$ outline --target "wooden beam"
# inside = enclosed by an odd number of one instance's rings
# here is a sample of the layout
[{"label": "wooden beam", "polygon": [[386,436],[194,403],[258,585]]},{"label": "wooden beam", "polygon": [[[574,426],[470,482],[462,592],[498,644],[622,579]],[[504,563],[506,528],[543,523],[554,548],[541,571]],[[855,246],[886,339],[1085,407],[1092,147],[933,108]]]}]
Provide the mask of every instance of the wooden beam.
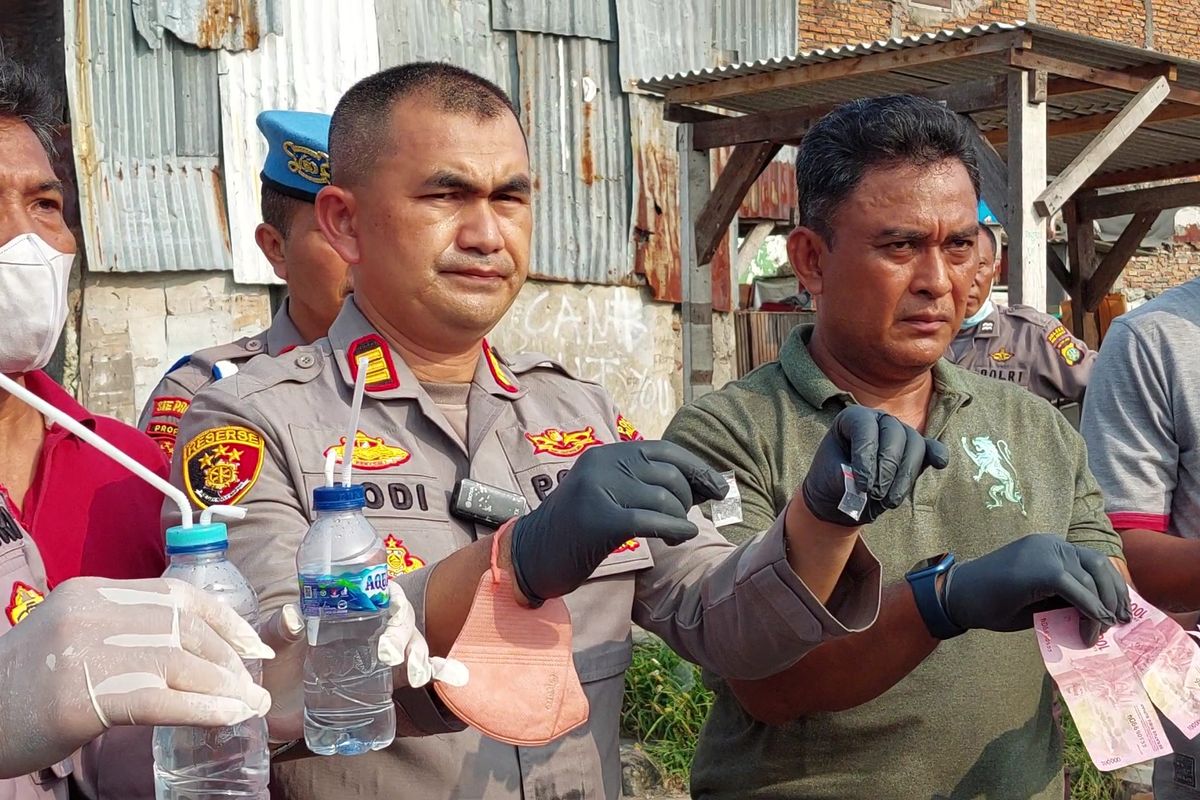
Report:
[{"label": "wooden beam", "polygon": [[710,174],[711,164],[708,151],[696,151],[691,142],[691,126],[683,125],[677,129],[677,147],[679,155],[681,290],[682,354],[682,383],[684,402],[691,402],[694,398],[712,391],[714,353],[712,323],[712,273],[709,262],[712,258],[698,258],[695,235],[701,210],[710,200]]},{"label": "wooden beam", "polygon": [[[1070,78],[1054,78],[1049,81],[1048,92],[1051,96],[1063,96],[1089,93],[1103,90],[1107,88],[1087,81]],[[1161,76],[1173,81],[1178,80],[1178,71],[1176,65],[1164,63],[1136,66],[1122,71],[1126,74],[1142,78],[1151,79]]]},{"label": "wooden beam", "polygon": [[738,248],[736,256],[733,260],[735,281],[750,264],[774,229],[774,223],[768,222],[761,222],[756,224],[749,234],[745,237],[742,246]]},{"label": "wooden beam", "polygon": [[[1104,257],[1085,284],[1083,294],[1083,306],[1089,313],[1096,310],[1159,216],[1159,211],[1148,211],[1135,214],[1111,249]],[[1089,229],[1092,222],[1088,221]]]},{"label": "wooden beam", "polygon": [[736,96],[743,96],[796,87],[833,79],[881,73],[900,68],[946,62],[1002,52],[1014,48],[1028,48],[1032,41],[1032,34],[1024,29],[1010,32],[908,48],[858,57],[852,57],[727,79],[669,90],[665,99],[672,103],[706,103]]},{"label": "wooden beam", "polygon": [[[842,103],[829,103],[729,117],[712,115],[712,119],[695,122],[694,146],[701,150],[759,141],[792,142],[801,139],[815,122]],[[933,88],[909,93],[943,103],[951,110],[966,114],[1005,107],[1007,100],[1007,84],[1004,76]]]},{"label": "wooden beam", "polygon": [[[1076,135],[1103,129],[1118,116],[1119,112],[1096,114],[1052,122],[1047,126],[1047,135],[1052,138]],[[1150,114],[1143,124],[1148,124],[1179,119],[1191,118],[1200,116],[1200,107],[1183,104],[1168,104],[1157,109]],[[1009,137],[1006,129],[989,130],[985,135],[988,141],[998,146],[1007,143]]]},{"label": "wooden beam", "polygon": [[1157,212],[1168,209],[1200,205],[1200,181],[1193,182],[1183,183],[1102,195],[1091,198],[1080,203],[1080,211],[1083,218],[1090,219],[1100,219],[1152,211]]},{"label": "wooden beam", "polygon": [[666,121],[678,123],[694,123],[732,119],[737,119],[733,116],[719,114],[703,109],[670,103],[664,103],[663,117]]},{"label": "wooden beam", "polygon": [[1009,148],[1008,162],[1009,264],[1010,295],[1014,304],[1024,303],[1044,312],[1046,302],[1047,220],[1036,213],[1034,202],[1047,185],[1046,103],[1037,103],[1027,73],[1017,72],[1009,76],[1009,100],[1008,123],[1014,138],[1022,146]]},{"label": "wooden beam", "polygon": [[1062,288],[1069,293],[1072,282],[1069,268],[1062,260],[1056,251],[1052,249],[1048,249],[1048,259],[1047,263],[1048,269]]},{"label": "wooden beam", "polygon": [[758,178],[766,166],[779,151],[780,145],[768,142],[739,144],[732,152],[696,221],[695,228],[695,237],[698,262],[705,265],[710,262],[748,190]]},{"label": "wooden beam", "polygon": [[1200,160],[1169,165],[1139,168],[1099,174],[1086,181],[1083,188],[1108,188],[1140,183],[1149,183],[1167,180],[1200,176]]},{"label": "wooden beam", "polygon": [[[1010,66],[1028,70],[1042,70],[1048,73],[1079,80],[1113,89],[1135,93],[1139,91],[1153,79],[1139,76],[1127,71],[1101,69],[1069,61],[1024,50],[1015,49],[1009,54],[1008,61]],[[1200,91],[1194,90],[1172,85],[1169,99],[1191,105],[1200,105]]]},{"label": "wooden beam", "polygon": [[1046,217],[1053,216],[1082,185],[1138,128],[1163,101],[1170,90],[1168,79],[1160,76],[1151,80],[1083,150],[1057,176],[1035,201],[1035,206],[1040,214]]},{"label": "wooden beam", "polygon": [[1002,227],[1007,229],[1011,216],[1008,204],[1008,166],[993,146],[980,134],[976,147],[976,154],[981,176],[981,191],[984,199]]},{"label": "wooden beam", "polygon": [[1092,220],[1082,220],[1079,213],[1079,202],[1073,199],[1063,209],[1067,232],[1067,241],[1070,270],[1068,275],[1069,283],[1066,288],[1071,298],[1072,322],[1072,329],[1078,337],[1083,338],[1085,333],[1084,316],[1086,311],[1083,299],[1085,285],[1094,268],[1095,262],[1095,242]]}]

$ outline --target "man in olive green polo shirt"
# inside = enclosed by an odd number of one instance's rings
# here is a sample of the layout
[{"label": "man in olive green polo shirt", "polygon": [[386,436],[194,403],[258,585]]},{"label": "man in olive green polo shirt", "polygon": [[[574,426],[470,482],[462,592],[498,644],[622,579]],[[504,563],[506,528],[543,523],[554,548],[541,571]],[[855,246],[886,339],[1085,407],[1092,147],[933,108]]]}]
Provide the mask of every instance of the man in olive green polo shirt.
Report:
[{"label": "man in olive green polo shirt", "polygon": [[693,797],[912,800],[931,798],[1063,798],[1062,741],[1051,714],[1051,691],[1030,626],[1035,609],[1071,603],[1089,617],[1085,637],[1129,616],[1120,543],[1105,517],[1101,495],[1088,469],[1082,440],[1053,408],[1019,387],[973,374],[939,359],[961,322],[976,263],[976,213],[979,185],[972,130],[953,113],[917,97],[896,97],[854,102],[832,112],[805,136],[797,161],[801,225],[789,238],[789,257],[805,287],[819,299],[816,325],[795,330],[774,362],[681,411],[665,434],[718,468],[736,470],[744,521],[722,531],[735,541],[755,534],[787,507],[831,421],[848,403],[876,407],[951,449],[948,468],[923,472],[906,501],[861,532],[883,565],[885,588],[879,618],[872,628],[824,644],[776,676],[757,681],[716,681],[717,702],[701,736],[692,776]]}]

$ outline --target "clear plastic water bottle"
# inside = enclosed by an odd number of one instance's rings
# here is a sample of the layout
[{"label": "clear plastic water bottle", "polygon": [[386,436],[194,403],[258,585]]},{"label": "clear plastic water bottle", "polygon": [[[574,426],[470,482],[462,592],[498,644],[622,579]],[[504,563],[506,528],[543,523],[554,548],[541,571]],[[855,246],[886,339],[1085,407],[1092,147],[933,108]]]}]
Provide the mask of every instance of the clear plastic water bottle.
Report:
[{"label": "clear plastic water bottle", "polygon": [[304,726],[306,745],[312,752],[323,755],[355,755],[388,747],[395,737],[395,713],[391,696],[393,687],[391,669],[377,657],[378,642],[386,621],[388,603],[386,550],[378,533],[362,514],[366,496],[361,485],[320,487],[314,490],[315,519],[297,552],[297,568],[309,647],[304,670],[305,707]]},{"label": "clear plastic water bottle", "polygon": [[[250,798],[267,800],[269,775],[268,733],[265,719],[256,717],[235,726],[214,728],[188,727],[156,727],[153,736],[153,747],[156,800],[213,800],[231,798]],[[170,562],[164,576],[189,583],[229,606],[256,628],[258,621],[258,601],[254,590],[226,556],[228,542],[226,526],[221,523],[195,525],[190,528],[174,527],[167,530],[166,544]],[[246,667],[257,681],[261,678],[261,662],[247,659]]]}]

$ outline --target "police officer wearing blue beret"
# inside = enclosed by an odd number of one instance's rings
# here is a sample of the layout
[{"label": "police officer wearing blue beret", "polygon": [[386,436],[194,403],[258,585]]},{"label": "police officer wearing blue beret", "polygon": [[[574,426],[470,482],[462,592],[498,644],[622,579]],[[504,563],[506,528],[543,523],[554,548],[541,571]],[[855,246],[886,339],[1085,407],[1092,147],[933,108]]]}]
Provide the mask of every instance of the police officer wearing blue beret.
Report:
[{"label": "police officer wearing blue beret", "polygon": [[331,118],[325,114],[287,110],[267,110],[258,115],[257,124],[270,146],[261,177],[261,221],[255,232],[256,242],[279,278],[287,282],[289,295],[266,331],[227,344],[198,351],[177,361],[155,388],[142,412],[138,427],[157,441],[169,458],[173,455],[179,422],[195,394],[210,383],[236,373],[238,365],[263,352],[273,356],[324,337],[349,291],[346,263],[330,247],[317,226],[313,205],[317,193],[329,182],[328,132]]}]

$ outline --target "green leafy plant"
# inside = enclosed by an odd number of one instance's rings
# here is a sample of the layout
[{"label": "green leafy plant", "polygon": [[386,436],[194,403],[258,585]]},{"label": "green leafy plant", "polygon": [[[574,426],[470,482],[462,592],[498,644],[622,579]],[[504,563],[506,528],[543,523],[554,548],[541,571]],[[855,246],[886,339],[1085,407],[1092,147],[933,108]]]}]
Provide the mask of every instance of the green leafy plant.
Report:
[{"label": "green leafy plant", "polygon": [[700,728],[713,704],[713,694],[701,682],[699,668],[682,659],[660,641],[654,640],[634,646],[632,663],[626,674],[624,699],[621,716],[622,733],[637,739],[645,752],[662,773],[666,788],[679,789],[686,787]]}]

